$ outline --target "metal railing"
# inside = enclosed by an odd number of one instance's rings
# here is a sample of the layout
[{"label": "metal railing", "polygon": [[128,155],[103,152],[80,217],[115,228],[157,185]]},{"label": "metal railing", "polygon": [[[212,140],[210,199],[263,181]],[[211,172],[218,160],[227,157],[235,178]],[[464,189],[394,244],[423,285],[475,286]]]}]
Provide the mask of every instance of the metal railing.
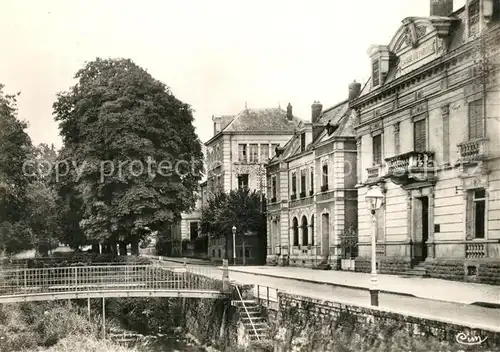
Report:
[{"label": "metal railing", "polygon": [[278,294],[279,290],[277,288],[266,286],[260,285],[256,285],[254,289],[254,294],[260,306],[264,305],[267,308],[277,308],[278,298]]},{"label": "metal railing", "polygon": [[85,266],[21,269],[0,270],[0,296],[52,293],[119,290],[124,291],[141,290],[185,290],[222,291],[222,280],[212,280],[210,271],[204,268],[184,266],[180,267],[164,267],[149,265],[107,265],[103,266]]},{"label": "metal railing", "polygon": [[238,285],[235,285],[239,298],[249,320],[253,330],[256,338],[258,339],[256,340],[260,340],[260,338],[258,334],[255,326],[253,322],[252,316],[250,315],[246,306]]}]

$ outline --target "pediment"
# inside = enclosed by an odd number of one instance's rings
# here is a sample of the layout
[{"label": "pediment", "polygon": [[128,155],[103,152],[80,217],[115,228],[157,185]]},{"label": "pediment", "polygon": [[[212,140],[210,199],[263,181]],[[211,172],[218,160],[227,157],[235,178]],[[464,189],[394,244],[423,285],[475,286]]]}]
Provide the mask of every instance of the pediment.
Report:
[{"label": "pediment", "polygon": [[452,23],[458,19],[443,17],[427,17],[423,18],[415,17],[409,17],[402,21],[402,25],[395,34],[388,47],[391,53],[397,58],[395,71],[393,78],[399,77],[431,61],[440,57],[448,51],[448,47],[450,40],[450,31]]},{"label": "pediment", "polygon": [[432,34],[442,39],[448,37],[450,28],[453,21],[457,19],[444,17],[408,17],[403,20],[402,24],[393,37],[388,47],[391,52],[397,55],[401,52],[411,49],[415,49],[416,48]]}]

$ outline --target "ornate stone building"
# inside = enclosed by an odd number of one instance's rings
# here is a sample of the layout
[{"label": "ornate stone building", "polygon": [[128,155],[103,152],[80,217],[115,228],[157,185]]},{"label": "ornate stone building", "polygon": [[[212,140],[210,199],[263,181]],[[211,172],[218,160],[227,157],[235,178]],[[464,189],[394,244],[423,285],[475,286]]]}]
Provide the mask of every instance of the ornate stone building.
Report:
[{"label": "ornate stone building", "polygon": [[467,0],[465,7],[453,12],[453,0],[432,0],[430,17],[407,17],[388,44],[372,46],[369,51],[372,76],[360,97],[349,105],[356,111],[357,119],[355,128],[358,142],[358,174],[359,254],[355,269],[369,272],[371,217],[366,207],[364,195],[371,186],[378,185],[385,193],[384,203],[377,213],[377,251],[378,267],[381,272],[425,272],[430,276],[493,282],[495,266],[500,268],[500,163],[499,159],[500,141],[500,97],[498,68],[500,43],[500,2],[489,0]]},{"label": "ornate stone building", "polygon": [[[213,116],[214,136],[205,143],[207,150],[207,173],[206,198],[216,192],[228,192],[233,189],[242,188],[247,188],[261,192],[264,198],[266,193],[266,165],[274,153],[277,146],[283,145],[290,139],[301,120],[293,115],[292,107],[289,103],[286,112],[280,108],[251,109],[246,108],[235,116]],[[263,263],[265,259],[265,244],[251,236],[246,237],[245,250],[243,248],[241,236],[237,236],[236,250],[238,260],[244,256],[247,264]],[[226,238],[211,238],[209,242],[209,256],[216,261],[222,260],[225,255],[225,249],[229,252],[227,257],[232,258],[232,240],[230,234],[226,234]]]},{"label": "ornate stone building", "polygon": [[[343,252],[342,241],[350,230],[350,235],[356,238],[357,218],[356,163],[356,148],[351,111],[347,100],[323,111],[320,102],[315,102],[312,106],[311,122],[301,123],[293,137],[282,147],[277,148],[277,154],[270,162],[267,169],[268,197],[268,245],[267,264],[317,267],[321,265],[329,265],[338,269]],[[350,86],[350,99],[357,97],[361,89],[361,84],[353,82]]]}]

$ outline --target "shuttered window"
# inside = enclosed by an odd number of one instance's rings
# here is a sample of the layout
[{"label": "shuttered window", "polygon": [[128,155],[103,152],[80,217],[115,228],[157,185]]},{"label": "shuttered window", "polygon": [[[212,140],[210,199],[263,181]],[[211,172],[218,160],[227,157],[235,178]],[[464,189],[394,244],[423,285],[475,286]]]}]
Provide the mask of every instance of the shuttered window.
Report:
[{"label": "shuttered window", "polygon": [[381,165],[382,163],[382,137],[381,135],[377,135],[373,137],[373,164],[374,166]]},{"label": "shuttered window", "polygon": [[469,140],[472,140],[484,137],[483,120],[483,99],[479,99],[469,103],[468,110],[468,126]]},{"label": "shuttered window", "polygon": [[378,59],[374,59],[373,61],[372,59],[372,76],[373,86],[375,87],[379,85],[380,83],[380,76],[379,65],[379,61]]},{"label": "shuttered window", "polygon": [[426,121],[427,120],[424,119],[417,121],[414,122],[414,151],[418,152],[422,152],[426,150]]}]

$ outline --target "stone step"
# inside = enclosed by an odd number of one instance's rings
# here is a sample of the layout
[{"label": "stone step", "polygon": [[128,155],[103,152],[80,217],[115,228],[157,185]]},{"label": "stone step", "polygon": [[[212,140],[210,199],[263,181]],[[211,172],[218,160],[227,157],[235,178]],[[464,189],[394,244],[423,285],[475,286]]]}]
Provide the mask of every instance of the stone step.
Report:
[{"label": "stone step", "polygon": [[260,317],[249,317],[251,318],[245,317],[241,317],[242,320],[244,324],[250,324],[250,321],[254,323],[254,324],[259,323],[266,324],[266,322],[264,318]]}]

